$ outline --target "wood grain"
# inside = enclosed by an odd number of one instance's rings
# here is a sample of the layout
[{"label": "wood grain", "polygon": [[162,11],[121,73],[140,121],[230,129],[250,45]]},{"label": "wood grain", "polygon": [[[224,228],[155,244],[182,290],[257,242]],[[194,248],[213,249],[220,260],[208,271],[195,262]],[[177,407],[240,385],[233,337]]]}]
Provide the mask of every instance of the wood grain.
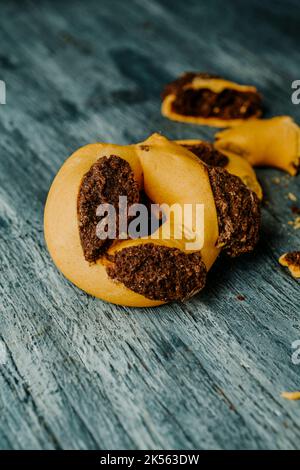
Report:
[{"label": "wood grain", "polygon": [[[67,156],[79,146],[96,141],[128,143],[143,139],[158,130],[170,138],[213,138],[214,130],[167,121],[160,114],[160,92],[163,85],[185,70],[213,71],[238,81],[257,85],[264,95],[268,115],[289,114],[300,121],[300,107],[291,104],[291,82],[299,78],[299,3],[295,1],[214,1],[134,0],[129,4],[121,0],[0,2],[0,77],[7,85],[7,104],[0,107],[0,339],[5,345],[7,353],[5,363],[0,365],[0,447],[4,449],[135,449],[205,449],[299,449],[300,435],[300,402],[287,402],[280,397],[281,391],[300,389],[300,366],[291,364],[292,342],[300,338],[300,307],[299,284],[276,262],[279,255],[290,249],[299,249],[299,232],[287,223],[293,216],[287,195],[290,191],[300,198],[299,177],[293,179],[275,170],[266,169],[257,171],[266,195],[261,241],[255,253],[236,260],[220,259],[210,274],[206,290],[188,302],[154,309],[127,309],[106,304],[79,291],[59,274],[49,258],[43,239],[43,208],[51,180]],[[280,184],[274,184],[274,177],[280,177]]]}]

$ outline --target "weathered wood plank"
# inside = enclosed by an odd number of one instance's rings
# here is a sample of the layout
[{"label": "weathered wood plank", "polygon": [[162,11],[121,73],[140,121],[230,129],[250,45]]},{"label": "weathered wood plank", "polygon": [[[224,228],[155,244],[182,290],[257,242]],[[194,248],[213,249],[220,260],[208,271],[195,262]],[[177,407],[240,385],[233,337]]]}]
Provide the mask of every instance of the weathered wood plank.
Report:
[{"label": "weathered wood plank", "polygon": [[[159,94],[163,84],[183,71],[197,69],[213,71],[243,82],[256,83],[265,96],[269,114],[289,114],[300,121],[300,109],[290,102],[290,81],[299,78],[299,50],[297,43],[300,15],[297,1],[271,2],[232,0],[226,3],[216,0],[210,2],[162,0],[150,2],[135,0],[130,7],[120,0],[87,1],[83,2],[38,2],[0,2],[0,78],[7,83],[7,105],[0,107],[0,339],[7,347],[7,362],[0,366],[0,448],[17,448],[299,448],[300,428],[300,406],[280,399],[281,390],[300,388],[299,367],[291,363],[291,343],[299,338],[299,285],[277,263],[278,256],[286,250],[299,247],[299,233],[286,223],[292,218],[287,192],[299,195],[299,178],[292,179],[274,170],[258,170],[268,203],[264,206],[262,240],[254,255],[234,260],[220,259],[210,274],[207,289],[187,303],[142,310],[111,306],[84,294],[68,283],[55,269],[44,246],[42,223],[44,203],[51,180],[66,157],[80,145],[98,140],[126,143],[143,139],[153,131],[160,131],[171,138],[213,137],[214,130],[170,122],[161,116]],[[274,185],[273,176],[280,177],[280,185]],[[239,294],[246,296],[244,302],[237,299]]]}]

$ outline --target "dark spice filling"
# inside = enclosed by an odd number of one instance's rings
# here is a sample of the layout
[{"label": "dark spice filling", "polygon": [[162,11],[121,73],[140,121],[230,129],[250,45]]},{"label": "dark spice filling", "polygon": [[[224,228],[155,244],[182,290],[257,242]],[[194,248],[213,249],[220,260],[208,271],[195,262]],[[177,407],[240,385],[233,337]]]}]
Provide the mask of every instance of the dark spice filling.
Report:
[{"label": "dark spice filling", "polygon": [[229,174],[225,169],[214,167],[208,167],[209,177],[215,201],[217,213],[219,229],[219,236],[217,242],[217,246],[224,248],[228,255],[235,257],[243,253],[252,251],[258,241],[260,225],[260,203],[257,196],[253,191],[249,190],[239,177]]},{"label": "dark spice filling", "polygon": [[251,117],[260,115],[262,106],[261,102],[261,98],[259,94],[254,92],[243,92],[232,89],[224,89],[221,93],[216,93],[208,89],[195,89],[190,88],[186,89],[181,89],[177,94],[175,99],[172,103],[172,108],[175,113],[187,116],[197,116],[207,118],[234,119],[245,119]]},{"label": "dark spice filling", "polygon": [[[131,204],[138,203],[140,198],[139,192],[139,188],[129,164],[123,159],[112,154],[110,157],[104,157],[99,159],[84,176],[80,187],[78,199],[78,213],[80,237],[85,259],[90,262],[96,261],[108,248],[112,243],[112,239],[101,240],[97,235],[96,230],[97,225],[102,219],[95,214],[99,205],[108,203],[113,205],[117,214],[117,221],[118,223],[119,203],[119,196],[127,196],[128,208]],[[118,224],[117,229],[116,236],[118,236]]]},{"label": "dark spice filling", "polygon": [[285,255],[284,259],[290,267],[291,266],[292,266],[300,269],[300,251],[293,251],[295,252],[290,252]]},{"label": "dark spice filling", "polygon": [[206,268],[201,258],[201,254],[198,252],[187,254],[176,248],[171,248],[151,243],[128,247],[116,252],[114,256],[109,259],[114,263],[107,270],[108,274],[111,278],[123,283],[127,288],[152,300],[166,301],[179,300],[184,300],[190,297],[199,291],[204,287],[206,280]]},{"label": "dark spice filling", "polygon": [[202,142],[198,144],[180,144],[193,153],[198,157],[205,163],[210,166],[225,167],[228,163],[228,157],[220,152],[214,148],[213,144],[206,142]]},{"label": "dark spice filling", "polygon": [[294,206],[293,207],[292,205],[291,210],[294,214],[300,215],[300,207]]},{"label": "dark spice filling", "polygon": [[183,87],[191,83],[195,77],[204,79],[221,78],[217,75],[210,74],[208,73],[204,73],[186,72],[177,79],[170,83],[166,85],[161,95],[163,100],[167,95],[174,94],[176,95],[181,91]]}]

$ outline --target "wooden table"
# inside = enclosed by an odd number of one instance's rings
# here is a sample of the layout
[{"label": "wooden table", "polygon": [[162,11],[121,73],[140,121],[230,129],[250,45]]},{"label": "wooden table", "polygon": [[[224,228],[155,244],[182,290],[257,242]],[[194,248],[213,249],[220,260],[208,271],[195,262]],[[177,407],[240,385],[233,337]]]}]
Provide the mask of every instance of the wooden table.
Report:
[{"label": "wooden table", "polygon": [[[289,114],[300,121],[300,106],[291,104],[291,81],[300,78],[299,28],[300,10],[298,1],[264,1],[134,0],[130,2],[111,0],[87,1],[0,2],[0,77],[7,85],[7,105],[0,105],[0,361],[0,448],[29,449],[125,449],[300,448],[300,403],[285,401],[280,395],[282,390],[300,390],[300,366],[292,363],[292,342],[300,339],[300,307],[299,284],[276,261],[285,250],[299,248],[299,232],[287,223],[294,218],[290,206],[300,203],[299,181],[271,168],[257,171],[265,193],[261,241],[254,254],[234,260],[221,258],[210,273],[206,290],[186,303],[175,303],[155,309],[129,309],[106,304],[85,294],[73,286],[56,270],[46,250],[43,235],[43,208],[51,181],[66,157],[79,146],[96,141],[123,143],[138,142],[157,130],[170,138],[213,138],[215,129],[170,122],[160,115],[160,92],[164,84],[187,69],[214,72],[238,81],[257,85],[264,95],[268,115]],[[288,192],[298,195],[297,203],[288,200]]]}]

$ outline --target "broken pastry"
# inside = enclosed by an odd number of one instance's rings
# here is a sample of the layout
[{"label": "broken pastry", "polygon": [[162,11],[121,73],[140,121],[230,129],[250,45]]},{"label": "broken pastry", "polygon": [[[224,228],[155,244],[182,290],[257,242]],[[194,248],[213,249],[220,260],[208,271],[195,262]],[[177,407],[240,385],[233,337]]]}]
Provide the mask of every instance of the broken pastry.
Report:
[{"label": "broken pastry", "polygon": [[271,119],[263,120],[257,120],[245,123],[240,126],[233,129],[227,129],[216,134],[216,138],[215,147],[220,151],[229,157],[236,155],[245,158],[252,166],[268,166],[278,168],[287,172],[291,175],[296,175],[299,170],[300,164],[300,133],[298,125],[288,116],[280,116]]},{"label": "broken pastry", "polygon": [[300,251],[292,251],[294,252],[289,252],[283,255],[279,258],[279,263],[283,266],[288,267],[289,270],[293,277],[298,278],[300,278]]},{"label": "broken pastry", "polygon": [[[161,305],[166,302],[190,298],[205,286],[207,272],[223,250],[233,257],[253,250],[258,239],[260,223],[260,204],[256,193],[246,186],[239,177],[229,173],[220,166],[208,166],[189,150],[159,135],[155,134],[141,144],[126,146],[99,143],[86,146],[76,151],[64,164],[57,175],[50,189],[45,209],[45,238],[50,253],[56,265],[68,279],[81,289],[97,297],[116,304],[141,307]],[[195,230],[193,217],[185,219],[173,217],[165,210],[163,222],[150,235],[132,238],[129,231],[124,239],[124,229],[118,223],[115,232],[108,240],[99,237],[99,225],[102,221],[98,209],[103,204],[114,208],[117,214],[121,211],[119,196],[126,196],[128,204],[128,220],[135,205],[141,201],[142,192],[152,201],[160,206],[176,207],[180,212],[187,203],[193,213],[198,204],[204,208],[203,234]],[[201,247],[193,242],[202,240]]]},{"label": "broken pastry", "polygon": [[229,81],[217,76],[204,73],[196,73],[188,72],[166,86],[162,94],[162,114],[169,119],[196,124],[220,127],[229,127],[239,125],[245,121],[251,120],[262,116],[262,101],[261,96],[254,86],[242,85]]}]

